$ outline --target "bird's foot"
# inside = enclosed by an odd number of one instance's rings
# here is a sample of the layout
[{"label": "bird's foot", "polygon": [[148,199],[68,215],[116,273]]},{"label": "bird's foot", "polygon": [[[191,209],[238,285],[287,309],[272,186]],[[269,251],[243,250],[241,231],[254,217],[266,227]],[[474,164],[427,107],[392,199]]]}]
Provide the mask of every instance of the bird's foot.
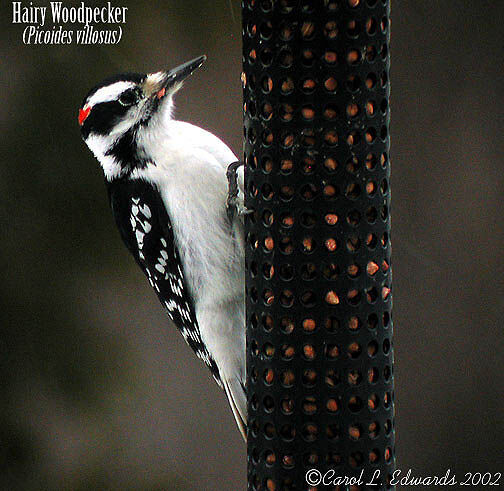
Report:
[{"label": "bird's foot", "polygon": [[240,161],[237,161],[230,164],[227,169],[226,174],[228,182],[228,195],[226,203],[226,207],[229,220],[232,222],[236,216],[243,216],[251,213],[254,211],[248,209],[242,204],[238,198],[238,192],[239,194],[237,169],[244,164]]}]

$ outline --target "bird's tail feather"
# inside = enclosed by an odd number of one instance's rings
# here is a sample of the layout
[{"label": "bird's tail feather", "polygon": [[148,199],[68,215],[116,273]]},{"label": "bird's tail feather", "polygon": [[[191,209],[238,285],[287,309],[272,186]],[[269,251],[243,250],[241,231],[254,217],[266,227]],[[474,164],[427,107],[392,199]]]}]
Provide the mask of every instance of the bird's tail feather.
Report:
[{"label": "bird's tail feather", "polygon": [[245,388],[238,378],[223,380],[224,389],[228,398],[232,411],[239,429],[245,441],[247,441],[246,431],[247,427],[247,404]]}]

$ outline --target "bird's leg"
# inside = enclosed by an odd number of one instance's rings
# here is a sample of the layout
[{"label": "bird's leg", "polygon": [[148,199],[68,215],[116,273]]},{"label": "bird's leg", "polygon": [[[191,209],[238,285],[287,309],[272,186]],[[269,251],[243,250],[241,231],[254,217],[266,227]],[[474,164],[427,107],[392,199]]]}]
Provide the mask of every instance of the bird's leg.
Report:
[{"label": "bird's leg", "polygon": [[238,191],[239,193],[237,171],[239,167],[243,165],[243,162],[239,161],[235,161],[228,166],[227,169],[226,174],[228,182],[228,195],[226,203],[227,212],[230,222],[233,222],[236,215],[245,215],[251,213],[252,211],[245,208],[238,200]]}]

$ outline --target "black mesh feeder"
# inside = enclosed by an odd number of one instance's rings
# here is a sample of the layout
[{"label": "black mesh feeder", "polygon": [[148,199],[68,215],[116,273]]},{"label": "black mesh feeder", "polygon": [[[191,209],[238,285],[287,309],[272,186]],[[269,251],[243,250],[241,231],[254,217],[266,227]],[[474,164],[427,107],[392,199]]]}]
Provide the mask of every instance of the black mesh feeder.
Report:
[{"label": "black mesh feeder", "polygon": [[392,335],[392,283],[390,263],[389,116],[389,0],[243,0],[244,159],[246,166],[246,207],[255,211],[247,216],[246,241],[248,420],[248,489],[255,490],[367,489],[366,485],[374,476],[375,489],[390,489],[389,480],[394,468],[393,358]]}]

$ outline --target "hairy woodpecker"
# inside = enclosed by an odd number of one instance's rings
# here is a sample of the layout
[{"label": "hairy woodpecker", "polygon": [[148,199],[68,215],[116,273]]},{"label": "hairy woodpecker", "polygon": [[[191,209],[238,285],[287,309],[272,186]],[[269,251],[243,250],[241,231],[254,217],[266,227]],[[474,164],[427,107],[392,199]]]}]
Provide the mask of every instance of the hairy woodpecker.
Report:
[{"label": "hairy woodpecker", "polygon": [[173,119],[173,97],[187,77],[203,64],[207,57],[201,56],[172,70],[146,74],[121,74],[110,78],[93,88],[85,98],[79,111],[78,119],[83,139],[103,167],[111,208],[122,239],[145,274],[169,316],[198,357],[208,365],[216,381],[225,391],[241,433],[246,438],[244,251],[243,228],[243,168],[238,169],[236,157],[226,144],[209,132],[193,125]]}]

